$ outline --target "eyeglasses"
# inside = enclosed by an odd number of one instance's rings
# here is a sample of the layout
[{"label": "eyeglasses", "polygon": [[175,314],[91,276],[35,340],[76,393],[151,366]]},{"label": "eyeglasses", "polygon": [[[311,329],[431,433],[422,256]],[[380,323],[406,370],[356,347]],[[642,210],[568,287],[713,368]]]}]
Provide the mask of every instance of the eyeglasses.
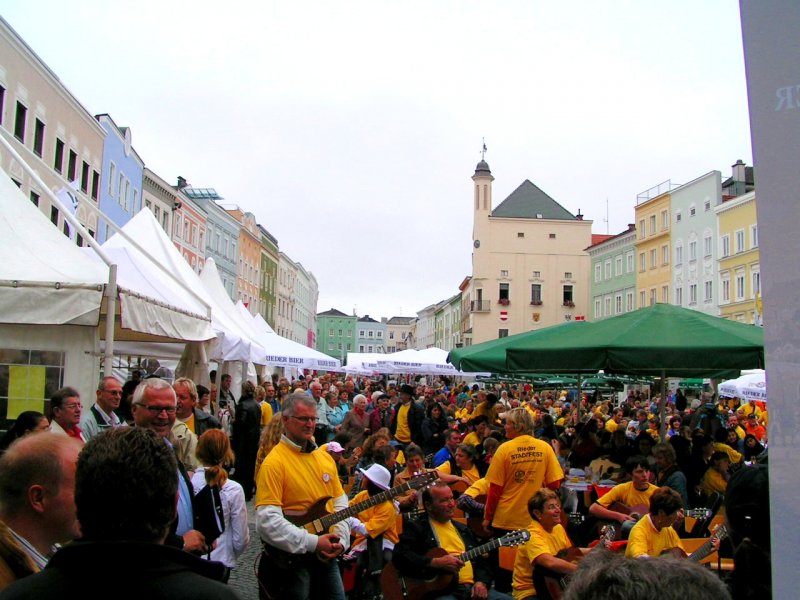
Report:
[{"label": "eyeglasses", "polygon": [[162,406],[146,405],[141,403],[137,403],[133,406],[139,406],[149,411],[152,416],[158,416],[162,411],[167,413],[169,415],[175,414],[177,409],[177,408],[173,406],[167,407]]},{"label": "eyeglasses", "polygon": [[289,418],[292,418],[302,422],[303,424],[307,424],[316,423],[317,419],[317,417],[306,416],[302,417],[291,415],[290,414]]},{"label": "eyeglasses", "polygon": [[82,405],[78,403],[76,404],[65,404],[60,408],[67,410],[72,410],[81,409]]}]

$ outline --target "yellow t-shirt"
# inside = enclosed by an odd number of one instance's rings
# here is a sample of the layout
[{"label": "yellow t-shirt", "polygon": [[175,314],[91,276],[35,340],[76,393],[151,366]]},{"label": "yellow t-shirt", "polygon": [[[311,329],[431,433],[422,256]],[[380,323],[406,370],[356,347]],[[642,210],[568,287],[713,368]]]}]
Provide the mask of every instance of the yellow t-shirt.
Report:
[{"label": "yellow t-shirt", "polygon": [[709,495],[715,492],[718,492],[724,495],[726,491],[728,482],[718,471],[712,468],[708,468],[703,476],[701,483],[701,487],[704,494]]},{"label": "yellow t-shirt", "polygon": [[[358,513],[358,518],[365,526],[370,537],[374,538],[383,533],[384,539],[388,540],[395,544],[399,541],[397,529],[397,513],[391,499],[384,502],[366,509]],[[369,493],[365,490],[358,493],[350,502],[350,506],[360,503],[369,499]],[[356,545],[366,538],[360,534],[352,543]]]},{"label": "yellow t-shirt", "polygon": [[605,423],[605,430],[612,433],[615,431],[619,428],[619,424],[612,418],[608,419]]},{"label": "yellow t-shirt", "polygon": [[408,422],[408,414],[410,407],[410,403],[406,404],[401,404],[397,414],[397,426],[395,434],[395,438],[402,443],[409,443],[411,440],[411,434]]},{"label": "yellow t-shirt", "polygon": [[[480,479],[480,475],[476,467],[474,466],[468,470],[462,470],[462,476],[468,479],[470,486]],[[451,466],[449,461],[446,461],[434,469],[441,473],[447,474],[451,474]]]},{"label": "yellow t-shirt", "polygon": [[464,493],[474,499],[480,496],[484,496],[488,495],[489,485],[488,481],[484,478],[480,478],[471,485]]},{"label": "yellow t-shirt", "polygon": [[471,418],[473,419],[480,415],[489,416],[488,401],[483,401],[476,406],[472,414]]},{"label": "yellow t-shirt", "polygon": [[477,433],[473,431],[466,435],[462,442],[465,444],[469,444],[474,446],[478,446],[482,443]]},{"label": "yellow t-shirt", "polygon": [[736,450],[732,448],[726,444],[718,442],[714,442],[714,450],[724,452],[728,455],[731,464],[736,464],[742,461],[743,455]]},{"label": "yellow t-shirt", "polygon": [[[451,520],[444,524],[431,519],[430,522],[435,537],[438,539],[440,547],[447,551],[448,554],[460,554],[465,552],[466,548],[463,540]],[[474,576],[471,561],[467,561],[459,571],[459,584],[474,584]]]},{"label": "yellow t-shirt", "polygon": [[[336,464],[328,453],[316,451],[310,453],[302,452],[284,437],[266,457],[258,474],[256,498],[255,503],[256,507],[266,505],[282,507],[283,511],[306,511],[317,501],[326,497],[337,498],[344,494],[337,472]],[[333,513],[333,504],[331,499],[325,506],[328,511]]]},{"label": "yellow t-shirt", "polygon": [[195,422],[195,417],[193,412],[192,415],[185,421],[184,422],[185,424],[189,429],[192,433],[196,433]]},{"label": "yellow t-shirt", "polygon": [[565,530],[561,524],[556,525],[551,533],[546,532],[538,521],[532,520],[528,529],[532,537],[524,544],[517,549],[512,579],[513,591],[514,598],[519,599],[525,598],[536,594],[532,579],[532,572],[535,559],[544,554],[557,555],[559,551],[572,547],[572,543],[569,539]]},{"label": "yellow t-shirt", "polygon": [[260,407],[261,411],[261,426],[263,427],[267,425],[271,421],[273,417],[273,413],[272,406],[267,401],[263,401]]},{"label": "yellow t-shirt", "polygon": [[673,527],[664,527],[659,531],[653,526],[649,513],[639,521],[631,530],[626,549],[625,556],[634,558],[645,555],[653,557],[658,557],[666,550],[676,547],[685,549],[677,533]]},{"label": "yellow t-shirt", "polygon": [[564,478],[564,474],[553,449],[549,443],[536,439],[529,435],[522,435],[502,443],[498,448],[487,471],[486,478],[489,483],[498,485],[503,488],[495,513],[492,518],[492,525],[497,528],[508,530],[526,529],[531,521],[527,508],[527,503],[534,493],[541,488]]},{"label": "yellow t-shirt", "polygon": [[616,486],[596,501],[601,505],[607,509],[614,501],[619,502],[630,508],[638,506],[645,506],[645,512],[649,511],[650,499],[652,495],[659,487],[649,483],[646,490],[640,491],[635,488],[632,482],[627,482]]}]

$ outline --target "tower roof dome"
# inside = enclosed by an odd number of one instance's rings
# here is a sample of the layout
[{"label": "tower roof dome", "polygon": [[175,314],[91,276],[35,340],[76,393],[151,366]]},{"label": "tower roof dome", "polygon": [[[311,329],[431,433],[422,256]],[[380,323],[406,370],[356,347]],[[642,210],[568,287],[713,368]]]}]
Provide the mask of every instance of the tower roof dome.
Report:
[{"label": "tower roof dome", "polygon": [[492,175],[488,163],[484,160],[482,160],[477,164],[475,172],[475,176],[482,175]]}]

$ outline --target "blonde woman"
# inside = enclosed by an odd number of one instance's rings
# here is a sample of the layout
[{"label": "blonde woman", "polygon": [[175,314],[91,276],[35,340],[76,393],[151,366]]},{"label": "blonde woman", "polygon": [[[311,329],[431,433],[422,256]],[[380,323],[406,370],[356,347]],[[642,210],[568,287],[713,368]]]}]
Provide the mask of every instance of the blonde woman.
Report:
[{"label": "blonde woman", "polygon": [[259,447],[256,458],[255,470],[254,475],[256,482],[258,481],[258,472],[264,460],[271,450],[280,442],[283,431],[283,422],[281,417],[281,413],[276,413],[263,429],[260,439]]},{"label": "blonde woman", "polygon": [[246,548],[250,540],[244,490],[240,484],[228,478],[226,467],[230,467],[234,462],[234,456],[228,436],[221,429],[209,429],[198,438],[196,455],[200,465],[191,477],[195,495],[207,485],[218,488],[220,492],[225,528],[223,532],[217,540],[214,550],[207,556],[209,560],[221,562],[232,569],[236,567],[236,561]]}]

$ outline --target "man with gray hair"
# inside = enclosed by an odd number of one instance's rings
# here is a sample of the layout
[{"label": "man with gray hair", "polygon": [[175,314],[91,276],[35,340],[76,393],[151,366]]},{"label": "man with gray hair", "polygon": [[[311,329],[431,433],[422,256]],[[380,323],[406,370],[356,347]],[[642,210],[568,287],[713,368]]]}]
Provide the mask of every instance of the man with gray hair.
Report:
[{"label": "man with gray hair", "polygon": [[87,441],[105,429],[114,428],[127,425],[116,413],[119,408],[122,397],[122,384],[115,376],[107,376],[100,380],[96,393],[96,402],[81,419],[80,428]]},{"label": "man with gray hair", "polygon": [[259,565],[258,578],[270,597],[288,600],[326,599],[344,600],[343,584],[337,562],[332,559],[341,554],[351,535],[346,521],[340,521],[325,531],[313,533],[289,520],[286,515],[309,512],[320,499],[333,498],[327,504],[328,513],[348,508],[348,501],[337,474],[337,466],[329,453],[318,451],[313,438],[317,421],[316,400],[305,393],[296,391],[285,400],[281,415],[284,431],[281,441],[270,452],[259,470],[255,503],[257,513],[256,528],[265,546]]},{"label": "man with gray hair", "polygon": [[[152,430],[175,451],[174,446],[169,438],[177,414],[177,401],[175,392],[169,382],[158,378],[149,378],[142,381],[136,389],[132,401],[132,412],[135,426]],[[167,540],[166,544],[177,546],[191,552],[202,553],[208,550],[203,534],[193,528],[192,487],[190,479],[183,464],[176,457],[177,463],[176,475],[178,482],[178,513],[173,533]]]},{"label": "man with gray hair", "polygon": [[70,437],[49,432],[43,432],[25,436],[13,443],[0,459],[0,591],[12,582],[42,570],[59,543],[64,543],[80,536],[74,500],[75,470],[82,443]]}]

